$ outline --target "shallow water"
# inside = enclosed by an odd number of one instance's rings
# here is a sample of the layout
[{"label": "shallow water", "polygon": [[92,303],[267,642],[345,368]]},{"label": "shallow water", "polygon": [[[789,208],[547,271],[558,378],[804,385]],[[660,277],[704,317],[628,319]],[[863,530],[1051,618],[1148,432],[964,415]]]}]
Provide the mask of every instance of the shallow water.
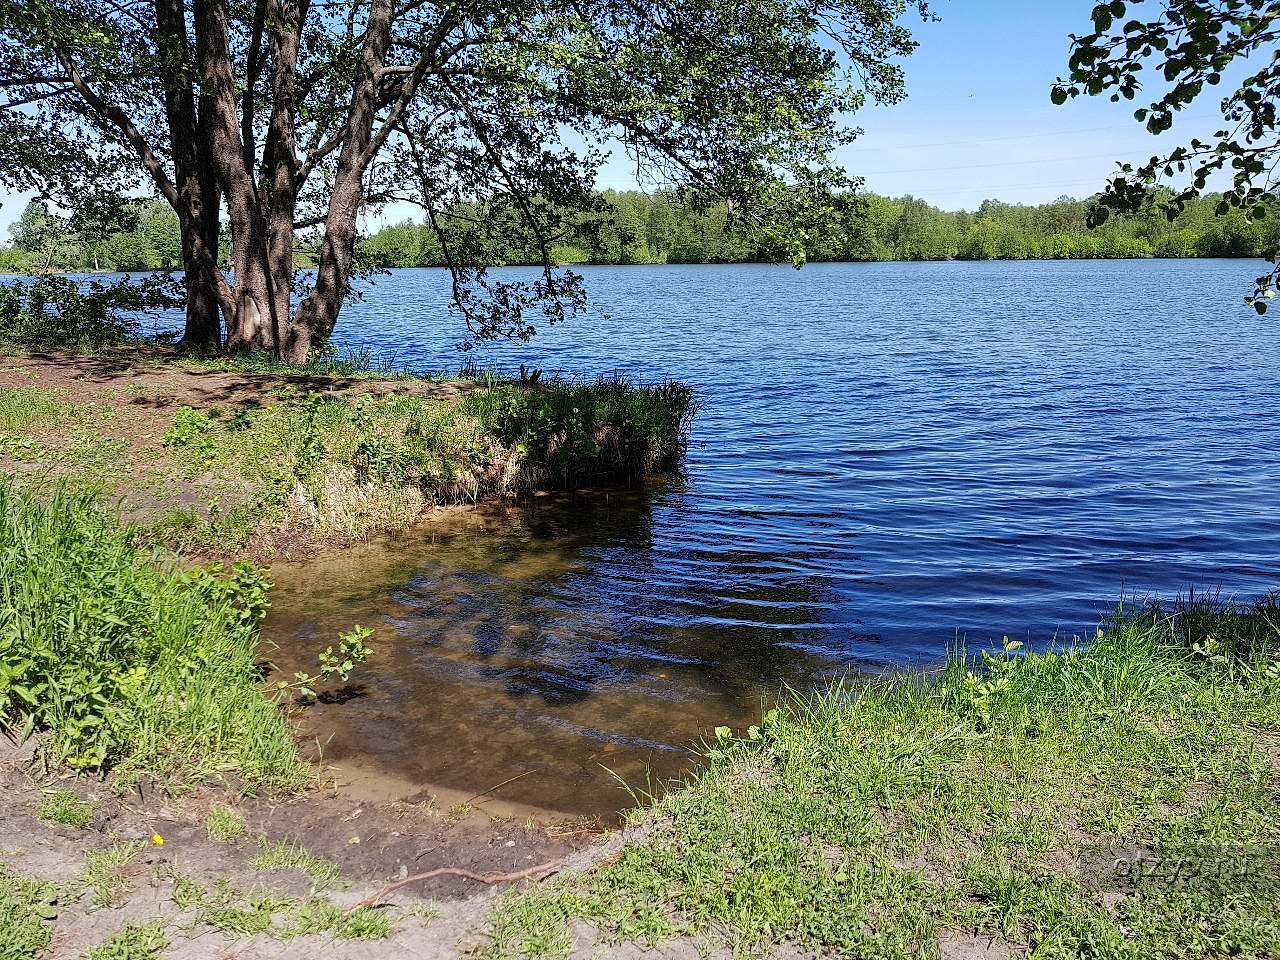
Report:
[{"label": "shallow water", "polygon": [[[1280,318],[1259,318],[1240,304],[1259,268],[1250,261],[909,264],[586,269],[590,290],[607,316],[544,330],[532,343],[479,349],[470,358],[511,371],[521,363],[581,376],[614,372],[690,382],[703,400],[684,473],[637,491],[489,512],[371,545],[319,566],[280,573],[268,632],[289,650],[313,647],[355,620],[379,629],[379,657],[363,671],[365,695],[311,711],[330,759],[361,757],[406,778],[478,791],[529,769],[503,796],[564,810],[601,811],[626,801],[601,762],[635,784],[649,762],[660,775],[683,768],[688,743],[718,723],[745,724],[783,681],[802,688],[823,676],[937,662],[958,636],[981,646],[1007,635],[1035,644],[1088,631],[1122,592],[1169,595],[1195,584],[1247,596],[1280,584]],[[409,270],[385,278],[342,318],[341,336],[423,370],[458,366],[458,326],[447,317],[447,277],[438,270]]]}]

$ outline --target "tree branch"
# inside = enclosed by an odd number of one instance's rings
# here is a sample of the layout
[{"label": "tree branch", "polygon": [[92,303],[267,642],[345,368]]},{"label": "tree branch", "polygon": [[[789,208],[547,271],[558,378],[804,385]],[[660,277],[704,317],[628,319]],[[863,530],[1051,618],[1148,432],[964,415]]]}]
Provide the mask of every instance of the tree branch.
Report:
[{"label": "tree branch", "polygon": [[113,124],[138,156],[160,192],[175,210],[180,210],[182,203],[179,193],[147,140],[121,108],[101,97],[84,78],[65,47],[58,43],[54,48],[54,52],[73,86],[89,106],[103,118]]}]

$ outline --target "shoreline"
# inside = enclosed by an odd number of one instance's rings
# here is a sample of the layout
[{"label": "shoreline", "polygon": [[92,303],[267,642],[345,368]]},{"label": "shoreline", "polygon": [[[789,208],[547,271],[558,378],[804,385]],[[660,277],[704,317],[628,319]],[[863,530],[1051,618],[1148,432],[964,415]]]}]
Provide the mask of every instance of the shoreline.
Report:
[{"label": "shoreline", "polygon": [[[346,372],[283,371],[177,359],[164,350],[117,348],[86,355],[43,351],[9,353],[0,362],[0,495],[7,532],[30,552],[5,557],[5,590],[17,589],[20,632],[56,646],[16,662],[18,685],[46,684],[59,675],[106,687],[90,727],[70,725],[54,703],[4,717],[10,734],[25,726],[36,737],[0,761],[7,810],[0,822],[0,862],[40,873],[31,881],[0,867],[0,915],[7,916],[52,883],[105,874],[95,899],[118,919],[152,909],[168,916],[195,908],[204,927],[273,944],[280,937],[387,938],[391,930],[381,913],[363,910],[344,920],[347,890],[369,879],[439,867],[448,875],[409,896],[395,936],[412,936],[424,924],[415,903],[471,897],[475,886],[450,872],[504,873],[569,853],[601,834],[600,823],[503,799],[499,782],[470,793],[340,764],[298,757],[300,709],[307,699],[360,670],[359,627],[343,635],[338,657],[304,680],[286,680],[255,665],[259,624],[269,600],[265,580],[241,559],[296,564],[377,533],[440,523],[520,497],[633,482],[679,456],[692,403],[684,388],[605,381],[589,384],[447,381]],[[81,952],[104,938],[78,897],[67,897],[67,918],[53,929],[55,952]],[[216,846],[212,833],[218,816],[240,823],[232,850]],[[173,888],[162,906],[144,907],[140,879]],[[275,866],[312,876],[309,890],[262,873]],[[204,620],[200,637],[156,626],[194,616]],[[97,833],[81,862],[79,830]],[[4,686],[0,707],[22,711]],[[53,622],[85,624],[64,637]],[[186,700],[210,700],[189,718]],[[26,926],[39,940],[44,925],[34,917]],[[144,733],[114,732],[121,721]]]},{"label": "shoreline", "polygon": [[187,361],[164,349],[127,347],[82,354],[53,351],[9,352],[0,363],[0,384],[9,428],[0,447],[0,470],[22,477],[43,474],[99,494],[153,544],[197,561],[244,557],[260,561],[307,559],[348,545],[376,532],[393,531],[448,515],[451,507],[632,484],[675,463],[683,449],[688,421],[696,407],[689,391],[676,385],[638,386],[619,380],[591,384],[453,379],[357,372],[242,368],[232,364]]},{"label": "shoreline", "polygon": [[[88,676],[119,698],[87,726],[64,725],[55,711],[30,715],[45,754],[10,748],[0,757],[0,905],[34,949],[70,956],[122,935],[163,939],[171,958],[206,960],[232,949],[253,957],[452,957],[469,950],[489,960],[667,953],[724,957],[753,953],[1010,958],[1025,955],[1179,956],[1190,929],[1203,956],[1268,956],[1280,949],[1280,806],[1280,594],[1246,606],[1202,600],[1121,609],[1090,641],[1027,654],[1015,640],[978,660],[954,658],[934,676],[908,672],[779,702],[746,729],[715,727],[696,773],[627,813],[625,829],[603,844],[601,825],[502,800],[500,783],[466,796],[341,762],[305,772],[286,718],[325,684],[359,675],[365,654],[271,694],[255,653],[265,598],[249,571],[167,570],[157,564],[155,527],[122,528],[82,489],[41,498],[40,467],[57,466],[72,487],[94,479],[103,494],[152,474],[211,484],[217,466],[291,464],[289,497],[341,494],[316,463],[376,472],[401,463],[405,410],[454,431],[453,407],[490,386],[470,387],[448,397],[369,392],[377,377],[313,398],[246,392],[262,372],[218,370],[191,374],[220,395],[211,407],[179,403],[178,383],[89,365],[84,383],[43,383],[29,356],[3,364],[0,400],[4,532],[23,547],[0,557],[19,632],[43,666],[18,684]],[[227,557],[279,542],[302,554],[304,539],[225,542]],[[429,881],[382,896],[388,884],[436,870]],[[329,419],[284,445],[299,418],[314,426],[321,408]],[[555,874],[499,894],[500,880]],[[542,399],[517,387],[499,396],[518,404]],[[280,513],[310,521],[325,513]]]}]

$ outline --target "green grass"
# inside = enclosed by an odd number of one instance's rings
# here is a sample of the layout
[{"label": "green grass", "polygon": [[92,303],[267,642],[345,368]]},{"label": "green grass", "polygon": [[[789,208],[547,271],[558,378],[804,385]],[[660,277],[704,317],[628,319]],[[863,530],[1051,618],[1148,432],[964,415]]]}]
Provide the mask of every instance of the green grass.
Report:
[{"label": "green grass", "polygon": [[91,821],[94,811],[94,803],[81,799],[74,791],[60,790],[47,796],[41,803],[37,812],[38,818],[43,821],[70,827],[83,828]]},{"label": "green grass", "polygon": [[178,552],[202,556],[270,555],[278,543],[359,537],[373,530],[405,526],[431,505],[634,481],[677,464],[696,405],[688,388],[675,384],[640,385],[616,378],[587,383],[554,380],[525,383],[504,382],[491,375],[451,382],[398,374],[397,393],[354,393],[350,388],[358,370],[327,360],[312,368],[281,370],[258,357],[214,361],[174,360],[187,368],[233,369],[267,375],[264,392],[250,403],[166,411],[129,402],[146,395],[146,385],[135,380],[104,390],[101,401],[72,406],[62,392],[33,386],[0,390],[0,457],[22,463],[21,477],[57,476],[73,488],[122,503],[148,541]]},{"label": "green grass", "polygon": [[59,423],[74,417],[77,411],[60,392],[32,386],[28,387],[0,388],[0,434],[8,434]]},{"label": "green grass", "polygon": [[389,920],[376,910],[365,908],[349,913],[329,901],[317,898],[312,898],[291,906],[280,936],[288,937],[323,934],[329,934],[340,939],[355,940],[374,940],[383,939],[389,935],[391,927]]},{"label": "green grass", "polygon": [[92,850],[85,853],[80,879],[92,892],[95,905],[102,907],[111,906],[129,890],[130,883],[127,868],[137,857],[145,846],[142,841],[113,841],[110,847],[100,850]]},{"label": "green grass", "polygon": [[213,806],[207,816],[206,821],[206,830],[208,838],[216,842],[229,843],[239,839],[244,835],[246,828],[245,821],[241,815],[228,807],[220,806]]},{"label": "green grass", "polygon": [[412,520],[429,504],[473,501],[483,497],[515,495],[542,488],[562,488],[634,480],[677,463],[695,404],[688,389],[672,384],[643,387],[612,379],[590,384],[550,383],[534,388],[498,384],[466,390],[458,401],[404,394],[339,396],[283,390],[275,402],[236,410],[180,408],[160,439],[181,481],[195,485],[210,476],[224,478],[202,510],[187,504],[156,517],[149,526],[156,540],[193,553],[236,550],[273,531],[307,530],[319,537],[359,535],[373,528],[400,526]]},{"label": "green grass", "polygon": [[169,943],[162,924],[128,924],[97,947],[89,951],[85,956],[85,960],[155,960]]},{"label": "green grass", "polygon": [[1015,644],[974,664],[959,651],[941,677],[906,676],[860,685],[837,685],[822,697],[791,699],[746,732],[717,731],[704,770],[636,816],[651,831],[586,878],[557,881],[504,902],[492,929],[492,956],[561,956],[569,950],[568,921],[587,918],[608,937],[654,943],[673,937],[708,938],[748,954],[788,941],[803,952],[850,957],[939,957],[944,937],[972,932],[1035,957],[1275,957],[1280,951],[1280,603],[1275,597],[1247,607],[1195,599],[1172,608],[1123,608],[1091,643],[1023,657]]},{"label": "green grass", "polygon": [[266,582],[249,565],[239,565],[230,573],[211,567],[183,573],[165,568],[155,556],[139,550],[118,521],[99,510],[89,498],[61,489],[17,488],[11,480],[0,482],[0,613],[0,724],[18,736],[42,732],[44,750],[76,769],[144,770],[178,779],[235,769],[249,785],[295,786],[307,775],[284,720],[259,688],[255,646],[266,603]]},{"label": "green grass", "polygon": [[0,960],[38,960],[43,954],[50,941],[51,935],[47,923],[56,917],[57,888],[51,883],[26,879],[10,871],[0,863]]},{"label": "green grass", "polygon": [[338,879],[339,875],[338,868],[330,862],[312,854],[296,842],[287,840],[274,841],[262,836],[259,841],[259,851],[250,861],[251,865],[264,869],[287,869],[296,870],[306,875],[318,886],[324,886]]},{"label": "green grass", "polygon": [[315,896],[300,900],[270,895],[248,897],[223,880],[212,890],[206,890],[189,878],[179,876],[174,879],[173,902],[182,909],[198,909],[200,922],[231,936],[249,936],[267,934],[278,939],[288,939],[299,936],[326,935],[349,940],[373,940],[386,938],[391,930],[390,921],[377,910],[365,908],[349,912],[325,899]]}]

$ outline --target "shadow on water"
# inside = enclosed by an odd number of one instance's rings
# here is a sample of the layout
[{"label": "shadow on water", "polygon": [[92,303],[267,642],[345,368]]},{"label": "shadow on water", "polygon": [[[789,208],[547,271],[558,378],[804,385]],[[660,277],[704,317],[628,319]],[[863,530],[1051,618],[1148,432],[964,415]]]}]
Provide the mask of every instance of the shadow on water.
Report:
[{"label": "shadow on water", "polygon": [[[831,601],[818,577],[736,578],[733,567],[781,566],[781,558],[720,552],[721,575],[692,591],[678,572],[679,558],[655,556],[652,490],[609,493],[466,510],[419,529],[360,545],[336,557],[299,565],[276,566],[272,608],[263,633],[281,670],[304,668],[342,630],[356,623],[376,628],[375,655],[342,690],[330,691],[305,711],[304,728],[322,744],[324,757],[352,777],[389,778],[412,787],[441,786],[471,795],[518,776],[498,793],[505,800],[574,814],[611,815],[630,802],[619,780],[641,789],[691,769],[696,743],[718,724],[743,725],[758,719],[762,700],[775,696],[783,683],[802,688],[832,668],[802,640]],[[672,576],[680,580],[679,591],[666,589]]]}]

